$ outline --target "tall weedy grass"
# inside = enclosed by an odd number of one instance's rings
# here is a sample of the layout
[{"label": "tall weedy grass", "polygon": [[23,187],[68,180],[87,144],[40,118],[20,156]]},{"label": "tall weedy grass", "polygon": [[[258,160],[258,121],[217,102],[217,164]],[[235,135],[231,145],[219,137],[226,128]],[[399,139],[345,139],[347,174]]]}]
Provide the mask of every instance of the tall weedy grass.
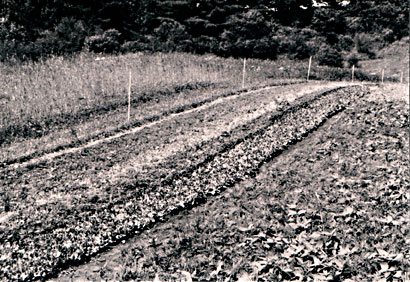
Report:
[{"label": "tall weedy grass", "polygon": [[[241,88],[243,59],[223,58],[212,55],[201,56],[183,53],[160,53],[150,54],[140,53],[100,57],[94,54],[82,53],[72,58],[54,57],[37,62],[31,62],[13,65],[0,63],[0,131],[11,127],[19,130],[19,125],[47,127],[47,122],[54,116],[64,114],[74,114],[82,110],[91,109],[121,101],[127,101],[127,93],[130,70],[132,75],[132,94],[134,98],[143,93],[153,93],[157,91],[170,90],[189,84],[210,83],[225,87],[233,91]],[[246,66],[245,88],[268,82],[272,80],[284,78],[306,78],[308,62],[296,62],[285,59],[274,61],[266,61],[249,59]],[[321,75],[312,68],[312,75],[316,78],[320,78],[329,71],[321,69]],[[351,72],[346,72],[347,80]],[[341,72],[337,69],[335,73]]]},{"label": "tall weedy grass", "polygon": [[1,65],[0,94],[3,100],[0,122],[1,126],[45,118],[50,115],[75,112],[81,109],[94,107],[110,101],[123,98],[124,91],[128,86],[128,74],[131,70],[133,83],[132,88],[133,93],[157,90],[175,85],[208,81],[223,81],[223,68],[211,67],[203,58],[183,56],[179,54],[162,54],[150,55],[136,54],[121,56],[113,56],[101,58],[87,54],[82,54],[74,58],[68,59],[57,57],[38,62],[12,66],[6,65]]},{"label": "tall weedy grass", "polygon": [[[242,77],[242,59],[220,58],[212,55],[200,56],[182,53],[166,53],[146,54],[140,53],[115,56],[99,57],[93,54],[83,53],[72,58],[55,57],[37,62],[30,62],[16,65],[0,64],[0,129],[13,125],[40,121],[59,114],[72,113],[110,103],[127,99],[126,93],[128,86],[129,74],[131,70],[133,83],[132,88],[133,95],[164,90],[187,84],[210,83],[222,85],[234,89],[240,88]],[[277,62],[254,60],[248,60],[247,65],[248,70],[245,85],[249,86],[265,81],[267,76],[288,78],[289,74],[282,71],[282,75],[278,75],[279,67]]]}]

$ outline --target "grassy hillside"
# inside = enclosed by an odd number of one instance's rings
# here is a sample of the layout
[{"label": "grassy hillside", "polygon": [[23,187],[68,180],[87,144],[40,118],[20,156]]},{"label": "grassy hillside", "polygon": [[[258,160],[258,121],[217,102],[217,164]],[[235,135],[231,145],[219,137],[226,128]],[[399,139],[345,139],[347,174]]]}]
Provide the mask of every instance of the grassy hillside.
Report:
[{"label": "grassy hillside", "polygon": [[377,59],[371,60],[361,61],[360,65],[362,69],[367,72],[376,74],[380,74],[384,68],[385,73],[385,77],[395,77],[400,79],[401,75],[401,72],[403,72],[403,81],[408,83],[409,79],[409,37],[406,37],[401,40],[394,43],[382,49],[377,52]]}]

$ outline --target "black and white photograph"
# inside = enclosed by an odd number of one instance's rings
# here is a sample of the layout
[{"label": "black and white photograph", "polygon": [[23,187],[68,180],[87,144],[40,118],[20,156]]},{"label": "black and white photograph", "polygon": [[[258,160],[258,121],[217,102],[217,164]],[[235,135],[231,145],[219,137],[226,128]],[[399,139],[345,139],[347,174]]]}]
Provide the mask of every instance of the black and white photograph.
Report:
[{"label": "black and white photograph", "polygon": [[160,282],[410,282],[410,237],[409,2],[402,0],[0,0],[0,282],[120,282],[125,281]]}]

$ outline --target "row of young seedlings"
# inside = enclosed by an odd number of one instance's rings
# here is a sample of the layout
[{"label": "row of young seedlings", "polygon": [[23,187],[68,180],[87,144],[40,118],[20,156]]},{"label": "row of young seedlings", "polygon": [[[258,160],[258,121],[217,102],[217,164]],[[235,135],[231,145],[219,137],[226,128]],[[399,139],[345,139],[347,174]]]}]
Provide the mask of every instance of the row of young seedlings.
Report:
[{"label": "row of young seedlings", "polygon": [[[77,221],[72,222],[73,226],[66,226],[49,234],[37,234],[31,239],[26,240],[23,246],[18,246],[18,251],[2,249],[13,254],[6,254],[10,259],[6,262],[0,262],[0,279],[24,281],[46,278],[71,264],[83,261],[99,252],[108,246],[115,244],[165,218],[170,215],[206,200],[208,196],[217,194],[245,178],[254,176],[261,165],[284,150],[290,145],[300,140],[310,132],[314,130],[330,117],[340,111],[361,94],[359,87],[349,87],[323,93],[308,101],[292,107],[273,117],[265,127],[239,141],[233,148],[216,156],[193,171],[188,175],[183,175],[167,185],[163,185],[147,191],[139,197],[122,199],[114,204],[110,203],[91,213],[86,211],[76,215]],[[36,260],[31,260],[24,255],[35,252]]]}]

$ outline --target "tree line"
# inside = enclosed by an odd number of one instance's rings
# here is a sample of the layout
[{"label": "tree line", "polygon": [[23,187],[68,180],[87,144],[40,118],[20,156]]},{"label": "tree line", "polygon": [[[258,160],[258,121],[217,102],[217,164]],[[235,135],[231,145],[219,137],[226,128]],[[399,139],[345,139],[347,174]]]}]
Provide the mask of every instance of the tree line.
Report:
[{"label": "tree line", "polygon": [[222,56],[247,57],[266,59],[274,59],[280,54],[285,54],[293,59],[304,59],[312,55],[317,55],[323,64],[342,66],[345,61],[352,65],[360,58],[374,58],[376,49],[408,35],[409,15],[408,2],[400,0],[352,0],[348,1],[332,0],[176,0],[40,0],[2,0],[0,11],[0,60],[34,60],[51,54],[58,55],[69,55],[85,49],[93,52],[104,53],[147,51],[173,51],[190,52],[199,54],[212,53]]}]

